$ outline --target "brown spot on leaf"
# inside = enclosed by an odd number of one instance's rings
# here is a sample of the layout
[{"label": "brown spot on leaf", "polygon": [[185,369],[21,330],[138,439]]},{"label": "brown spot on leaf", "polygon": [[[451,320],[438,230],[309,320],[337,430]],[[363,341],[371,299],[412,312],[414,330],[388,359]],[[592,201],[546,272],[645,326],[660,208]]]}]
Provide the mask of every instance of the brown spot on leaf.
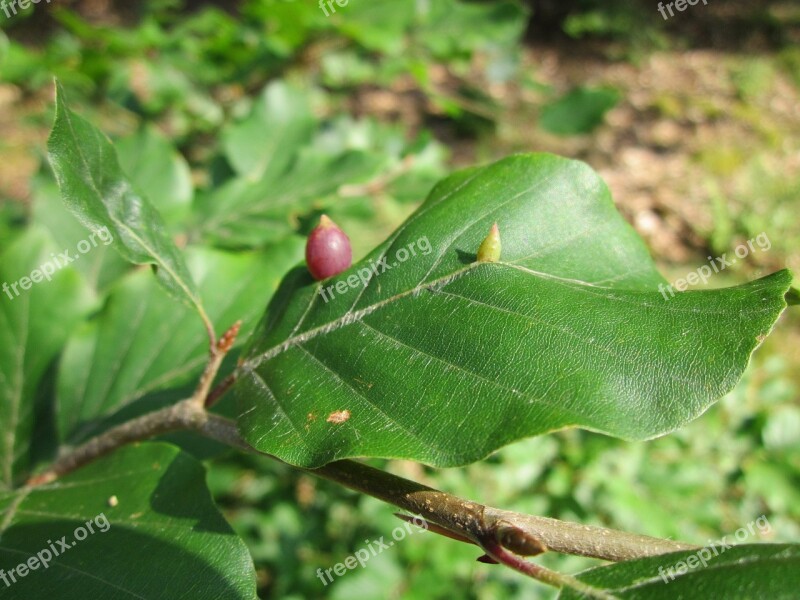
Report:
[{"label": "brown spot on leaf", "polygon": [[373,387],[374,383],[369,383],[360,379],[356,377],[354,380],[362,384],[368,388],[366,389],[370,389]]},{"label": "brown spot on leaf", "polygon": [[350,419],[351,414],[349,410],[344,410],[340,411],[335,411],[330,414],[327,419],[327,423],[340,424],[345,422]]},{"label": "brown spot on leaf", "polygon": [[306,431],[310,431],[310,424],[315,421],[316,421],[317,417],[314,413],[310,412],[309,414],[308,412],[306,419],[306,423],[304,427]]}]

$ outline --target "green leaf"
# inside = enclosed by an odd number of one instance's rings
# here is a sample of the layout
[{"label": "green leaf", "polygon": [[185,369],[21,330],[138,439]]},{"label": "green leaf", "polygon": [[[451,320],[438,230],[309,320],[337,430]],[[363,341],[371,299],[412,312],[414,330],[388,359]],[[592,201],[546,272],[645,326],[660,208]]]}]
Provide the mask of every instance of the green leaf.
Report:
[{"label": "green leaf", "polygon": [[[344,273],[323,282],[314,282],[302,267],[288,274],[249,345],[236,389],[240,407],[239,427],[251,445],[297,465],[313,466],[350,456],[403,457],[443,467],[473,462],[514,440],[574,425],[628,439],[645,439],[669,432],[695,418],[736,384],[753,352],[783,310],[791,275],[787,270],[735,288],[679,293],[672,299],[641,240],[616,211],[605,183],[583,163],[542,154],[513,156],[490,166],[459,172],[438,185],[424,204],[384,243]],[[475,252],[494,221],[499,224],[503,250],[499,263],[475,263]],[[385,258],[390,270],[371,277],[369,267]],[[364,287],[357,278],[359,271],[369,280]]]},{"label": "green leaf", "polygon": [[409,0],[374,0],[370,2],[353,2],[343,8],[334,3],[325,14],[334,19],[340,33],[351,38],[368,50],[391,55],[399,55],[407,46],[406,33],[413,26],[416,16],[426,7],[427,3],[422,4]]},{"label": "green leaf", "polygon": [[292,231],[292,215],[310,208],[312,204],[327,196],[334,195],[342,184],[363,181],[376,172],[381,160],[365,151],[349,151],[333,156],[328,152],[305,147],[298,155],[292,167],[277,179],[269,178],[256,182],[243,178],[233,179],[199,200],[198,212],[203,215],[202,229],[207,239],[218,245],[231,248],[244,247],[257,247],[280,240]]},{"label": "green leaf", "polygon": [[[205,485],[205,473],[201,464],[171,445],[155,443],[120,448],[115,453],[45,486],[0,494],[0,566],[11,584],[1,586],[4,598],[26,600],[37,598],[127,600],[133,598],[210,600],[255,598],[255,571],[245,544],[236,536],[218,512]],[[24,563],[37,566],[23,575],[17,566]]]},{"label": "green leaf", "polygon": [[480,51],[485,53],[505,46],[518,51],[520,38],[524,33],[528,20],[527,11],[516,1],[507,1],[495,2],[483,5],[452,0],[440,0],[429,5],[429,12],[425,16],[424,33],[419,36],[435,56],[442,60],[450,60],[459,54],[470,55]]},{"label": "green leaf", "polygon": [[87,283],[100,298],[105,294],[109,286],[134,267],[118,253],[110,249],[111,236],[100,239],[95,236],[96,244],[90,244],[91,250],[85,254],[78,251],[78,244],[85,250],[85,243],[91,236],[90,232],[71,214],[64,204],[57,184],[50,174],[41,173],[32,180],[32,207],[33,221],[45,228],[58,246],[62,249],[69,249],[71,254],[81,258],[69,264],[72,268],[81,273]]},{"label": "green leaf", "polygon": [[[756,598],[767,598],[771,600],[794,599],[800,586],[800,546],[784,544],[752,544],[727,547],[721,544],[710,545],[697,551],[685,551],[623,562],[591,569],[579,574],[577,578],[618,598],[628,600],[657,600],[723,598],[727,600],[748,600]],[[586,596],[565,588],[558,596],[559,600],[577,600]]]},{"label": "green leaf", "polygon": [[[333,119],[320,126],[313,136],[287,136],[286,128],[256,124],[261,121],[251,116],[236,138],[252,137],[252,144],[264,148],[280,147],[280,155],[269,157],[266,170],[258,180],[241,174],[198,196],[195,204],[197,220],[192,229],[192,236],[226,248],[254,248],[279,240],[296,230],[298,223],[315,211],[345,211],[362,206],[368,210],[375,210],[374,195],[389,196],[399,199],[411,195],[416,203],[442,175],[443,148],[421,136],[413,142],[408,141],[402,129],[365,119],[357,120],[345,117]],[[252,156],[254,149],[245,144],[239,151],[244,156]],[[291,89],[283,85],[268,91]],[[359,185],[369,181],[374,185]]]},{"label": "green leaf", "polygon": [[[2,428],[0,439],[0,489],[9,488],[24,473],[27,466],[33,423],[34,399],[37,387],[49,364],[61,349],[71,331],[93,307],[94,300],[76,272],[70,268],[56,269],[59,249],[43,229],[34,226],[30,228],[4,251],[0,259],[0,281],[4,285],[0,294],[0,421]],[[39,268],[45,265],[44,270],[53,272],[46,279]]]},{"label": "green leaf", "polygon": [[287,169],[298,147],[309,140],[315,124],[310,105],[308,92],[292,87],[281,81],[276,81],[266,87],[249,117],[241,122],[227,129],[223,138],[223,147],[230,163],[239,174],[251,180],[272,179]]},{"label": "green leaf", "polygon": [[155,266],[157,278],[174,297],[195,307],[206,324],[210,326],[194,283],[179,251],[167,233],[162,218],[154,207],[134,189],[120,167],[112,144],[99,130],[68,109],[62,87],[57,84],[56,119],[48,142],[49,156],[66,205],[81,222],[95,233],[105,231],[113,237],[113,246],[129,261],[136,264],[151,264]]},{"label": "green leaf", "polygon": [[616,90],[604,88],[591,88],[579,87],[553,102],[543,107],[539,124],[545,130],[558,135],[574,135],[588,133],[600,125],[606,113],[618,103],[620,95]]},{"label": "green leaf", "polygon": [[[71,443],[79,442],[105,428],[104,419],[149,393],[173,388],[186,384],[202,371],[208,352],[204,333],[190,309],[166,297],[147,272],[137,272],[123,279],[113,290],[103,311],[70,338],[60,367],[57,386],[58,405],[57,418],[61,438]],[[213,321],[227,328],[239,319],[243,321],[239,340],[246,340],[256,323],[264,303],[275,290],[282,274],[303,256],[303,241],[297,236],[263,253],[231,253],[201,249],[190,249],[187,254],[192,272],[199,284],[201,296]]]}]

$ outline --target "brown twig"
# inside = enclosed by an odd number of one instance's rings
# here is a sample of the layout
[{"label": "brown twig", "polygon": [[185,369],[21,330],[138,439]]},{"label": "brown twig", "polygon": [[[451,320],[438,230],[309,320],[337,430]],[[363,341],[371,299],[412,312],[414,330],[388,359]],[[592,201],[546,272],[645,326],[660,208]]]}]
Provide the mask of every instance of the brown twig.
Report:
[{"label": "brown twig", "polygon": [[223,379],[207,396],[205,400],[205,407],[209,408],[214,406],[234,384],[236,380],[236,372],[233,372]]},{"label": "brown twig", "polygon": [[[502,510],[469,501],[351,460],[343,460],[305,471],[384,501],[423,518],[431,530],[456,540],[476,544],[486,552],[478,561],[502,564],[549,585],[572,588],[588,597],[606,600],[615,598],[566,574],[557,573],[520,557],[548,551],[619,561],[696,548],[687,544]],[[177,430],[190,430],[243,451],[262,454],[251,447],[240,437],[235,421],[207,412],[204,405],[220,396],[230,385],[228,378],[210,395],[208,389],[223,356],[232,346],[239,324],[237,323],[218,342],[194,396],[176,404],[121,424],[92,439],[57,459],[48,470],[29,479],[27,485],[32,487],[48,483],[126,444]]]},{"label": "brown twig", "polygon": [[[472,502],[368,466],[356,461],[345,460],[331,463],[316,469],[303,469],[310,473],[379,499],[412,513],[482,547],[491,539],[496,539],[500,528],[514,528],[554,552],[619,561],[696,548],[688,544],[502,510]],[[31,479],[27,484],[36,485],[51,481],[125,444],[181,429],[190,430],[243,451],[257,452],[243,441],[233,421],[207,412],[191,398],[115,427],[72,451],[55,462],[48,471]]]},{"label": "brown twig", "polygon": [[238,321],[230,327],[216,343],[211,346],[209,358],[203,373],[200,378],[198,385],[192,397],[197,404],[201,407],[206,406],[211,386],[216,375],[226,355],[233,345],[240,329],[242,321]]},{"label": "brown twig", "polygon": [[617,597],[584,583],[569,575],[553,571],[535,563],[527,561],[505,549],[501,544],[494,540],[485,540],[483,547],[489,557],[495,561],[521,573],[544,583],[559,588],[572,588],[586,597],[601,600],[617,600]]},{"label": "brown twig", "polygon": [[[538,541],[551,551],[615,561],[619,561],[696,548],[688,544],[613,530],[513,512],[478,504],[368,466],[356,461],[345,460],[331,463],[309,472],[384,501],[421,517],[479,545],[496,535],[499,527],[514,527]],[[236,432],[235,424],[228,425]]]},{"label": "brown twig", "polygon": [[189,429],[198,430],[209,415],[191,397],[176,404],[131,420],[100,434],[57,459],[45,472],[31,477],[26,485],[34,486],[48,483],[89,463],[124,445],[174,431]]}]

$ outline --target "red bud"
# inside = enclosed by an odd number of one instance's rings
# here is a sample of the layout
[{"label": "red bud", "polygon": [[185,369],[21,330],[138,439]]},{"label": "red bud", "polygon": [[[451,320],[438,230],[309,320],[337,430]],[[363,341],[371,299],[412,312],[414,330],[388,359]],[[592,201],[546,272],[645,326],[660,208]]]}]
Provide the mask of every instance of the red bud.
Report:
[{"label": "red bud", "polygon": [[320,280],[339,274],[351,266],[352,262],[352,252],[349,238],[336,224],[325,215],[321,215],[319,224],[309,235],[306,246],[306,262],[310,273],[315,279]]}]

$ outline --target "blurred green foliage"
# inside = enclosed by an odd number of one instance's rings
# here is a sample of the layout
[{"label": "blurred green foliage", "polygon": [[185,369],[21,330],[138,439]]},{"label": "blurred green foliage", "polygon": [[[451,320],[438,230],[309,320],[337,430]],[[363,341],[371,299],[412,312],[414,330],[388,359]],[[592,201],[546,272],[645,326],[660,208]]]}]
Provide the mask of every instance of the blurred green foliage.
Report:
[{"label": "blurred green foliage", "polygon": [[[107,98],[149,119],[167,120],[171,134],[178,137],[215,129],[224,122],[226,99],[259,89],[272,77],[299,71],[301,78],[325,85],[329,91],[345,94],[357,84],[391,86],[399,77],[409,75],[440,111],[455,119],[469,112],[479,88],[465,77],[476,64],[473,58],[480,53],[482,74],[487,81],[502,81],[513,77],[518,60],[519,41],[526,23],[526,11],[514,0],[479,6],[459,1],[376,0],[352,3],[327,16],[315,3],[286,0],[245,0],[235,16],[211,5],[185,16],[181,0],[145,3],[134,28],[92,25],[68,9],[52,6],[49,11],[61,27],[42,46],[32,50],[15,41],[3,40],[5,59],[0,70],[0,78],[32,91],[49,84],[55,74],[69,90],[81,92],[86,98]],[[434,83],[438,66],[445,65],[457,93],[448,92]]]},{"label": "blurred green foliage", "polygon": [[[153,1],[137,4],[135,23],[129,27],[92,25],[72,11],[53,5],[46,8],[59,27],[33,47],[14,38],[32,11],[3,26],[8,34],[0,32],[0,79],[31,94],[51,84],[53,76],[100,113],[124,114],[116,144],[125,170],[158,206],[172,230],[186,235],[185,241],[236,250],[269,249],[305,234],[323,209],[351,233],[357,257],[383,239],[446,171],[447,149],[422,128],[357,116],[350,101],[363,88],[402,89],[407,79],[424,99],[416,108],[476,132],[475,122],[491,123],[506,109],[485,90],[492,83],[519,78],[520,47],[530,12],[516,1],[470,3],[458,0],[354,0],[327,18],[316,3],[285,0],[244,0],[233,14],[209,5],[187,14],[182,0]],[[769,542],[800,539],[800,421],[797,359],[786,351],[787,336],[768,339],[738,388],[701,418],[676,433],[648,443],[626,443],[587,432],[567,431],[520,442],[469,468],[436,471],[416,465],[374,461],[378,465],[456,494],[504,508],[703,543],[730,532],[765,513],[773,529]],[[208,462],[211,491],[254,555],[264,598],[551,598],[556,593],[504,569],[475,562],[478,549],[427,533],[413,535],[326,587],[315,575],[401,525],[391,507],[267,460],[227,455]],[[717,179],[733,178],[735,191],[714,189],[714,230],[700,232],[716,252],[729,248],[738,234],[750,237],[768,229],[777,254],[797,253],[798,176],[775,171],[742,149],[710,148],[696,158]],[[624,40],[634,52],[667,44],[654,8],[628,10],[629,2],[586,2],[564,17],[560,25],[570,37]],[[621,96],[611,89],[581,87],[543,107],[540,126],[550,132],[568,135],[591,132]],[[34,179],[31,212],[16,203],[0,203],[0,237],[4,242],[32,220],[65,237],[48,171]],[[776,70],[787,72],[800,87],[800,52],[789,46],[776,59],[743,60],[731,79],[743,106],[768,93]],[[113,263],[92,274],[102,297],[126,271]],[[595,564],[593,560],[546,555],[543,564],[570,572]],[[685,108],[666,97],[659,109],[673,119]],[[226,221],[224,235],[206,225],[215,218]],[[526,85],[539,85],[526,73]]]},{"label": "blurred green foliage", "polygon": [[[768,535],[746,541],[796,541],[800,535],[800,413],[796,403],[798,389],[786,360],[768,350],[760,354],[738,388],[701,418],[675,433],[651,442],[628,443],[584,431],[571,430],[527,440],[505,448],[487,460],[461,469],[423,470],[408,463],[389,463],[389,469],[451,492],[504,508],[704,544],[732,532],[765,514],[773,530]],[[367,564],[324,586],[316,575],[316,568],[328,569],[381,535],[388,539],[399,524],[391,507],[305,475],[299,477],[288,468],[266,460],[232,457],[213,463],[209,477],[211,489],[234,526],[256,553],[260,581],[269,597],[370,598],[447,599],[552,598],[556,593],[504,570],[476,563],[478,549],[428,533],[410,536]],[[599,562],[586,559],[545,555],[541,563],[571,573]]]},{"label": "blurred green foliage", "polygon": [[545,130],[558,135],[572,135],[589,133],[601,124],[607,111],[614,107],[620,99],[620,95],[616,90],[605,88],[598,88],[578,87],[557,100],[543,106],[539,125]]}]

